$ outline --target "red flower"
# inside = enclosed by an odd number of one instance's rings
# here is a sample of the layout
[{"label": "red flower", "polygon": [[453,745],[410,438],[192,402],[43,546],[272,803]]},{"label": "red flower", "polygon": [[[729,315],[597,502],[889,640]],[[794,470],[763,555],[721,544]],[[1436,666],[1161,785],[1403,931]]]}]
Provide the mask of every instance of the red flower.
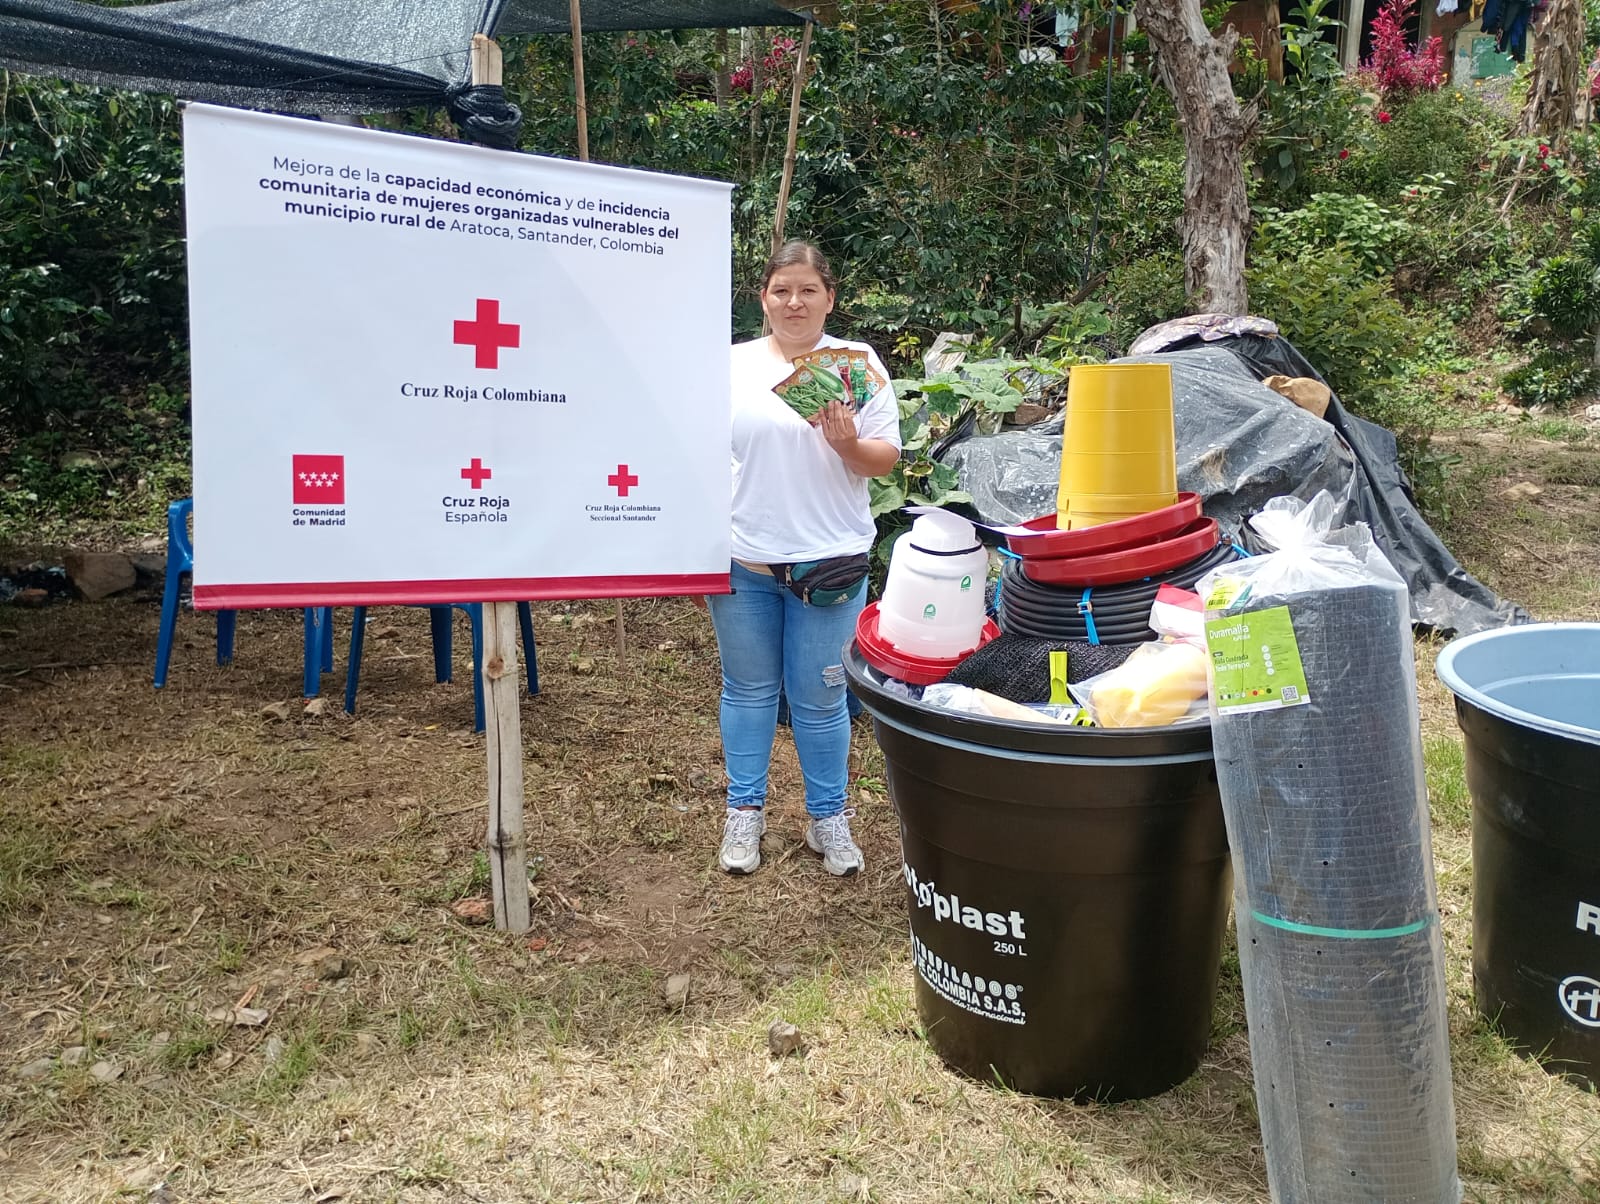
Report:
[{"label": "red flower", "polygon": [[1541,143],[1538,148],[1538,152],[1541,158],[1547,157],[1550,153],[1550,147],[1546,144]]},{"label": "red flower", "polygon": [[1389,124],[1392,120],[1392,113],[1381,110],[1376,113],[1376,120],[1381,124]]},{"label": "red flower", "polygon": [[1541,161],[1540,166],[1542,170],[1550,170],[1551,166],[1550,162],[1547,160]]},{"label": "red flower", "polygon": [[1350,152],[1348,148],[1343,148],[1338,153],[1338,158],[1341,160],[1346,160],[1350,157]]}]

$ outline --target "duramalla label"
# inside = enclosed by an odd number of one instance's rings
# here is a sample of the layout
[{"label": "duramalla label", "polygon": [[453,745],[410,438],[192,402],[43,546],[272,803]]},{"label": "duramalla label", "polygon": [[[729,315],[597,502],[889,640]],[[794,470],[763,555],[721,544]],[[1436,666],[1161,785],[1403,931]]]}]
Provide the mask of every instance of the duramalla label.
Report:
[{"label": "duramalla label", "polygon": [[962,970],[935,953],[914,933],[911,938],[915,966],[923,981],[943,999],[972,1013],[1012,1024],[1022,1025],[1026,1024],[1026,1013],[1021,1001],[1022,986],[1014,983],[1004,983]]}]

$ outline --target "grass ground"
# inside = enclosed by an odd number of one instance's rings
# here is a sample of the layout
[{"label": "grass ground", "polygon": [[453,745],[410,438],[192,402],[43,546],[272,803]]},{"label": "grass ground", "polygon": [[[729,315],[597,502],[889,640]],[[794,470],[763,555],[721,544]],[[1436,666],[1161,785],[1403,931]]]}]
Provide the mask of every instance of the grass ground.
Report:
[{"label": "grass ground", "polygon": [[[1015,1095],[952,1075],[923,1043],[914,1004],[896,826],[868,725],[857,729],[854,798],[868,870],[854,881],[830,880],[799,842],[802,811],[792,748],[780,737],[773,820],[761,873],[736,881],[715,870],[721,808],[714,648],[707,619],[681,599],[628,604],[628,663],[617,662],[606,603],[536,607],[543,693],[523,705],[535,930],[518,940],[460,920],[451,905],[487,894],[482,845],[484,764],[458,632],[457,684],[433,685],[422,613],[383,610],[369,635],[359,714],[324,713],[299,713],[299,624],[290,614],[241,614],[235,665],[212,664],[209,618],[185,614],[168,689],[148,686],[158,609],[148,598],[0,612],[0,1139],[0,1198],[6,1201],[1027,1200],[1184,1204],[1267,1200],[1239,980],[1227,956],[1210,1049],[1198,1073],[1171,1093],[1137,1103],[1083,1106]],[[1425,640],[1417,664],[1445,934],[1460,1163],[1472,1201],[1600,1201],[1600,1100],[1513,1054],[1472,1011],[1469,813],[1459,740]],[[1600,619],[1600,458],[1591,439],[1540,440],[1487,431],[1452,438],[1462,490],[1443,532],[1471,569],[1542,617]],[[770,1058],[764,1033],[775,1017],[799,1025],[809,1048],[800,1057]],[[690,975],[686,1001],[664,996],[668,977]],[[289,700],[288,720],[262,711]]]}]

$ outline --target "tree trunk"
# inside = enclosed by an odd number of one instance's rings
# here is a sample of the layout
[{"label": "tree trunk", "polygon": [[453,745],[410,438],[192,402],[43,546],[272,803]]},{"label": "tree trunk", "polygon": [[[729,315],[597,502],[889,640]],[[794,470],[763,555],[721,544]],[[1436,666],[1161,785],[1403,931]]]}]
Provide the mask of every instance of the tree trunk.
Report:
[{"label": "tree trunk", "polygon": [[1532,30],[1533,52],[1527,99],[1519,118],[1519,133],[1528,137],[1539,136],[1563,144],[1566,134],[1578,124],[1585,76],[1584,15],[1580,0],[1550,0],[1549,5]]},{"label": "tree trunk", "polygon": [[731,71],[729,38],[727,29],[718,29],[715,34],[715,57],[714,92],[716,103],[719,108],[727,106],[731,97]]},{"label": "tree trunk", "polygon": [[1278,0],[1267,0],[1264,18],[1263,50],[1267,65],[1268,77],[1271,82],[1281,85],[1284,81],[1284,62],[1280,7]]},{"label": "tree trunk", "polygon": [[1256,131],[1257,114],[1253,104],[1242,108],[1232,90],[1229,67],[1239,35],[1230,25],[1214,38],[1205,27],[1199,0],[1136,0],[1135,15],[1157,51],[1160,76],[1174,100],[1185,142],[1185,194],[1181,230],[1185,269],[1185,288],[1193,312],[1248,313],[1245,277],[1245,253],[1250,221],[1243,157]]}]

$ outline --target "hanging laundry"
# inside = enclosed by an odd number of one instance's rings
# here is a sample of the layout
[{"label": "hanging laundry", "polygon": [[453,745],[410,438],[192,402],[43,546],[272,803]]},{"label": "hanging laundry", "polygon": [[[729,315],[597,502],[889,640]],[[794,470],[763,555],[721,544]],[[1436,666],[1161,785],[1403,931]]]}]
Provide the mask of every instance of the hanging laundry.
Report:
[{"label": "hanging laundry", "polygon": [[1079,15],[1075,7],[1057,6],[1054,11],[1055,21],[1055,35],[1058,45],[1065,47],[1069,45],[1078,31],[1080,24]]}]

